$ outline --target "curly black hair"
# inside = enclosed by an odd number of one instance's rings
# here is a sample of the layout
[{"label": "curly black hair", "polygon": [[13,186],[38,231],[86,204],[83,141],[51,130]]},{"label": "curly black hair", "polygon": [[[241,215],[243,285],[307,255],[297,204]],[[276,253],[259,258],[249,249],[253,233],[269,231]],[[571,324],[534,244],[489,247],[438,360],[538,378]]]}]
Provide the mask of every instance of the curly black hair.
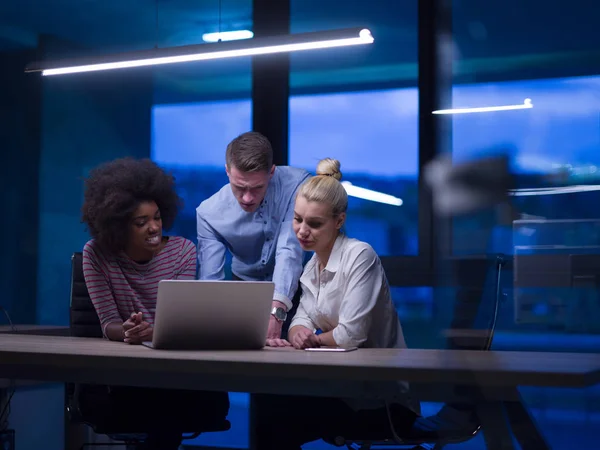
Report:
[{"label": "curly black hair", "polygon": [[82,208],[82,222],[86,224],[91,235],[99,245],[111,252],[118,253],[126,248],[128,232],[128,225],[132,215],[141,202],[154,201],[159,208],[164,229],[170,229],[182,205],[182,201],[175,189],[175,180],[173,176],[166,172],[150,159],[136,159],[127,157],[118,159],[102,164],[91,171],[85,182],[84,202]]}]

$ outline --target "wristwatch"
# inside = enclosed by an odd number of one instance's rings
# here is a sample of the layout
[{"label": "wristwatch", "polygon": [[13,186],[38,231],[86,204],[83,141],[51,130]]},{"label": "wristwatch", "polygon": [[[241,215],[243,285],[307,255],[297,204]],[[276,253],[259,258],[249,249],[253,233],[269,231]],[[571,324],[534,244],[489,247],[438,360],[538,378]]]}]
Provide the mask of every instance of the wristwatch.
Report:
[{"label": "wristwatch", "polygon": [[283,322],[285,321],[287,317],[287,313],[284,308],[280,307],[273,307],[271,311],[271,315],[272,315],[279,321]]}]

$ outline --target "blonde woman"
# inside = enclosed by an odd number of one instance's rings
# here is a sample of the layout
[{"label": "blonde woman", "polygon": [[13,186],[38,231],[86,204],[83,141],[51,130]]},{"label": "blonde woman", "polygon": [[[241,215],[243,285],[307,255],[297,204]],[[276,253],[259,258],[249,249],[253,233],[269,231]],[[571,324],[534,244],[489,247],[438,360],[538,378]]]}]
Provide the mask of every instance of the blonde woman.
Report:
[{"label": "blonde woman", "polygon": [[[391,298],[388,282],[378,256],[369,244],[346,236],[341,230],[346,219],[348,196],[341,182],[340,161],[328,158],[319,162],[316,175],[300,186],[295,202],[293,228],[303,250],[315,252],[305,267],[300,280],[302,292],[298,309],[291,323],[287,340],[277,339],[267,342],[272,346],[292,346],[297,349],[324,346],[378,348],[406,348],[400,322]],[[419,411],[418,403],[411,401],[406,383],[393,383],[371,387],[372,396],[354,399],[266,396],[257,398],[259,415],[257,439],[261,450],[271,449],[288,450],[300,448],[305,443],[349,430],[357,426],[385,436],[390,436],[388,410],[397,431],[401,433],[411,427]],[[277,420],[283,413],[286,421]]]}]

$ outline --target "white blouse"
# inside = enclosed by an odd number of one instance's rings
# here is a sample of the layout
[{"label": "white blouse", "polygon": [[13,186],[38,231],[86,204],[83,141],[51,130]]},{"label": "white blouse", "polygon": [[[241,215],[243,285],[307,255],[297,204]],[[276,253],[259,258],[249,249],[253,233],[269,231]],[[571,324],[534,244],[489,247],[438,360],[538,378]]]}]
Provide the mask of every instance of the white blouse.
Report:
[{"label": "white blouse", "polygon": [[[302,292],[297,311],[289,327],[302,325],[314,332],[319,329],[323,332],[333,331],[333,338],[339,347],[387,348],[406,348],[405,342],[400,321],[392,300],[387,279],[379,258],[371,246],[367,243],[341,235],[337,238],[325,268],[319,272],[319,261],[316,253],[306,265],[300,280]],[[398,401],[419,413],[419,406],[408,396],[408,383],[378,383],[368,387],[369,397]],[[359,402],[348,401],[357,408],[383,407],[382,400],[368,403],[363,400]]]},{"label": "white blouse", "polygon": [[333,331],[333,338],[339,347],[405,348],[406,346],[400,322],[392,301],[386,276],[378,256],[369,244],[341,235],[336,240],[326,267],[319,273],[319,261],[316,253],[307,264],[300,279],[302,291],[299,305],[290,326],[301,325],[313,331],[319,329],[323,332]]}]

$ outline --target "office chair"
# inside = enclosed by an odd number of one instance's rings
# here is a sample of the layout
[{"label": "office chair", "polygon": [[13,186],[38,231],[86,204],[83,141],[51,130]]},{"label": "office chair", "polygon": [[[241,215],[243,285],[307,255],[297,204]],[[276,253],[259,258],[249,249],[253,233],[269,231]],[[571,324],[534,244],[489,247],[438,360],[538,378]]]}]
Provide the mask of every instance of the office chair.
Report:
[{"label": "office chair", "polygon": [[[141,443],[146,437],[143,431],[143,425],[133,417],[129,422],[110,414],[103,414],[101,418],[94,417],[82,410],[81,400],[83,396],[91,394],[97,398],[110,395],[110,386],[68,383],[66,387],[66,406],[69,419],[72,423],[84,424],[89,426],[95,433],[109,436],[112,440],[121,441],[109,444],[83,444],[81,447],[99,445],[122,445],[122,441],[129,448]],[[70,328],[71,336],[91,338],[103,338],[100,322],[88,293],[84,278],[81,252],[77,252],[72,255],[70,314]],[[213,423],[204,423],[198,431],[197,419],[189,416],[189,422],[183,423],[184,427],[195,431],[191,434],[182,436],[184,440],[193,439],[205,432],[213,432],[226,431],[230,429],[230,423],[227,419],[217,420]]]},{"label": "office chair", "polygon": [[[343,436],[336,436],[325,441],[340,447],[345,445],[348,449],[369,450],[373,445],[382,446],[411,447],[415,450],[440,450],[448,444],[458,444],[470,440],[480,431],[481,427],[476,412],[477,387],[455,387],[455,393],[461,398],[465,398],[465,403],[446,403],[437,414],[427,417],[418,417],[408,434],[404,436],[397,435],[390,419],[390,432],[388,436],[376,439],[368,438],[369,434],[368,430],[350,430]],[[487,271],[489,266],[478,261],[467,260],[452,260],[453,272],[458,282],[458,287],[452,322],[449,330],[472,330],[481,303]],[[494,302],[491,322],[483,334],[475,333],[471,336],[449,333],[446,345],[448,349],[462,349],[488,351],[491,347],[502,297],[501,286],[502,270],[506,262],[504,255],[497,255],[494,259],[495,272],[494,283]]]}]

